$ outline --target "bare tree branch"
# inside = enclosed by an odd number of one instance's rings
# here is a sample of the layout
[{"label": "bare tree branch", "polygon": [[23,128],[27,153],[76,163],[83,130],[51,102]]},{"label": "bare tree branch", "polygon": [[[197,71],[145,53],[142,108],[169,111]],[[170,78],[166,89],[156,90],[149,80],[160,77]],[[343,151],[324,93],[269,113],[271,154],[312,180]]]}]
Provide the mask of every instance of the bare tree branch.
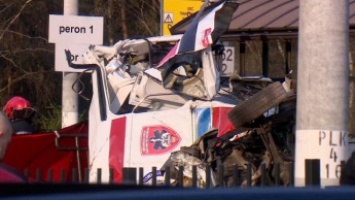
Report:
[{"label": "bare tree branch", "polygon": [[126,8],[125,4],[126,2],[125,0],[121,0],[120,12],[121,18],[121,24],[123,36],[124,39],[127,39],[128,37],[128,33],[127,22],[126,17],[127,19],[126,12]]},{"label": "bare tree branch", "polygon": [[[155,10],[152,3],[151,5],[149,0],[149,2],[147,1],[142,0],[138,1],[134,1],[134,3],[133,4],[132,0],[130,4],[126,4],[127,9],[140,23],[144,28],[143,30],[147,32],[150,35],[154,35],[154,31],[151,29],[154,28],[153,24],[155,24],[153,20],[152,22],[151,19],[147,19],[146,16],[151,16],[152,13],[159,13],[159,6],[160,6],[159,1],[157,2],[159,3],[154,5],[158,5],[158,8],[155,8]],[[137,29],[141,28],[139,27],[141,26],[136,26]],[[153,0],[156,1],[158,1],[157,0]],[[137,31],[140,32],[142,31]]]},{"label": "bare tree branch", "polygon": [[154,35],[153,34],[150,28],[146,22],[145,20],[144,11],[144,1],[143,1],[140,8],[141,17],[140,19],[142,23],[146,28],[150,35]]},{"label": "bare tree branch", "polygon": [[0,57],[4,57],[7,55],[5,54],[13,53],[11,54],[17,53],[30,52],[41,51],[45,52],[54,53],[54,52],[55,51],[44,48],[24,48],[26,49],[21,49],[8,51],[4,51],[0,52],[0,54],[1,52]]},{"label": "bare tree branch", "polygon": [[[12,2],[4,8],[1,10],[0,9],[0,14],[4,12],[14,4],[14,1]],[[3,5],[4,5],[4,4],[3,3]]]},{"label": "bare tree branch", "polygon": [[23,5],[19,11],[15,16],[10,22],[5,29],[4,33],[3,31],[2,34],[0,36],[0,41],[2,40],[5,33],[16,20],[20,15],[24,9],[32,0],[27,0],[24,5]]},{"label": "bare tree branch", "polygon": [[2,58],[3,58],[11,63],[14,67],[18,69],[24,73],[31,73],[27,71],[22,68],[16,64],[13,60],[13,59],[6,57],[7,56],[2,56]]},{"label": "bare tree branch", "polygon": [[[14,85],[16,83],[25,79],[29,76],[35,75],[39,73],[47,73],[52,71],[42,71],[38,72],[38,71],[36,72],[29,72],[18,77],[12,80],[12,85]],[[4,92],[9,86],[6,86],[0,89],[0,93]]]},{"label": "bare tree branch", "polygon": [[4,32],[11,33],[21,36],[32,39],[38,39],[42,40],[46,42],[48,42],[48,39],[47,39],[43,37],[33,37],[19,32],[8,30],[0,30],[1,33],[6,33]]}]

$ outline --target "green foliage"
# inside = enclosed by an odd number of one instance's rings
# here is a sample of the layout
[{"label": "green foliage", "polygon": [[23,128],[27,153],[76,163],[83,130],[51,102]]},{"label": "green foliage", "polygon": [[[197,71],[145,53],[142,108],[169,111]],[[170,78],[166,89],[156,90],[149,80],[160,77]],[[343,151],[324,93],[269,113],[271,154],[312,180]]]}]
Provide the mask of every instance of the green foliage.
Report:
[{"label": "green foliage", "polygon": [[34,119],[34,122],[37,126],[39,130],[44,131],[50,131],[57,130],[61,128],[61,123],[62,115],[61,106],[53,104],[49,104],[51,105],[45,107],[42,112],[38,112]]}]

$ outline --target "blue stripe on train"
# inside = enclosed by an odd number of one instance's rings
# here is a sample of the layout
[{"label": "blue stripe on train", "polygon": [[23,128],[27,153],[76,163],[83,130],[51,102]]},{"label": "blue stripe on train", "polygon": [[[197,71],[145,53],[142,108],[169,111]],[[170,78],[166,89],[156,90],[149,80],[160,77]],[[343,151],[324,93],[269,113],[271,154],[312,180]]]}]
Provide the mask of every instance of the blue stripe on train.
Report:
[{"label": "blue stripe on train", "polygon": [[198,139],[200,137],[209,130],[210,130],[211,126],[211,108],[207,107],[208,108],[197,108],[195,111],[197,119],[197,135]]}]

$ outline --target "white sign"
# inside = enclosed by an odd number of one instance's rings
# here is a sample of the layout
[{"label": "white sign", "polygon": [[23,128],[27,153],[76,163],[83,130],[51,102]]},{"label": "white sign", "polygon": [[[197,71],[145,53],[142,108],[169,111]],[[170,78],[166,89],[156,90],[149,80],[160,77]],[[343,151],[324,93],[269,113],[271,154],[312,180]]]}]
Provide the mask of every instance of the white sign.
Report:
[{"label": "white sign", "polygon": [[235,48],[232,46],[226,46],[225,45],[224,50],[222,57],[222,76],[229,76],[233,74],[235,69]]},{"label": "white sign", "polygon": [[49,15],[49,43],[64,43],[69,44],[73,43],[80,44],[103,44],[103,17],[79,16]]},{"label": "white sign", "polygon": [[321,186],[339,185],[339,180],[341,173],[341,161],[346,161],[348,158],[348,134],[346,131],[318,130],[296,130],[296,148],[299,147],[296,151],[295,176],[295,181],[296,186],[304,186],[305,182],[305,159],[320,159]]},{"label": "white sign", "polygon": [[65,49],[70,50],[71,54],[71,62],[75,64],[82,64],[82,56],[88,48],[90,44],[66,44],[59,43],[55,44],[55,71],[74,72],[81,72],[84,70],[82,69],[74,69],[70,67],[67,61],[66,55],[65,53]]}]

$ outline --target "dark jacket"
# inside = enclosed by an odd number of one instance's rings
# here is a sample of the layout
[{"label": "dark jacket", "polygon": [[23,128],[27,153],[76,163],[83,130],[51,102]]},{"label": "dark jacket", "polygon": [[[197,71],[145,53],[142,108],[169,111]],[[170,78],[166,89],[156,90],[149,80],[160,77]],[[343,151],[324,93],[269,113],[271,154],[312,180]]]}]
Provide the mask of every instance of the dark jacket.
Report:
[{"label": "dark jacket", "polygon": [[13,121],[12,120],[12,125],[14,132],[14,134],[21,134],[32,133],[36,132],[36,129],[33,123],[30,121],[22,119],[17,120]]}]

